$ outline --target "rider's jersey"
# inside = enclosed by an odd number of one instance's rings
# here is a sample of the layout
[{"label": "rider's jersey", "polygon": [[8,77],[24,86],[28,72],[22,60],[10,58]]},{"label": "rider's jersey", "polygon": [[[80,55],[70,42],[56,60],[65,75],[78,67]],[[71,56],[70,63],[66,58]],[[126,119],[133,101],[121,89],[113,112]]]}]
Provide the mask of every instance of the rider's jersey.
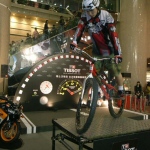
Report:
[{"label": "rider's jersey", "polygon": [[83,12],[79,21],[78,24],[77,30],[76,30],[73,41],[78,43],[79,42],[84,31],[87,28],[89,35],[90,35],[94,46],[93,51],[94,54],[104,56],[108,56],[112,54],[117,55],[121,55],[121,49],[119,41],[114,22],[114,20],[110,13],[104,10],[100,10],[100,12],[93,18],[90,17],[87,12]]}]

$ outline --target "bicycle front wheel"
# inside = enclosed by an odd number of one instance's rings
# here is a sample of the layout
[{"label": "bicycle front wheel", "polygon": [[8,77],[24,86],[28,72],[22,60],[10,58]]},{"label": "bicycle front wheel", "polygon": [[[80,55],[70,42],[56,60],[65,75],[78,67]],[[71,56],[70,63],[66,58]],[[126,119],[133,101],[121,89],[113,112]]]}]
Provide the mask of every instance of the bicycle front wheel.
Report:
[{"label": "bicycle front wheel", "polygon": [[85,92],[83,93],[83,97],[80,97],[77,107],[76,118],[76,129],[78,134],[82,134],[86,132],[90,126],[94,116],[97,104],[98,94],[98,86],[97,82],[94,78],[91,78],[87,79],[87,80],[85,84],[85,89],[81,91]]},{"label": "bicycle front wheel", "polygon": [[[121,116],[123,112],[125,102],[125,98],[124,97],[120,97],[117,92],[116,88],[112,89],[109,91],[110,98],[108,102],[109,102],[109,111],[112,117],[117,118]],[[116,87],[118,86],[113,86]]]}]

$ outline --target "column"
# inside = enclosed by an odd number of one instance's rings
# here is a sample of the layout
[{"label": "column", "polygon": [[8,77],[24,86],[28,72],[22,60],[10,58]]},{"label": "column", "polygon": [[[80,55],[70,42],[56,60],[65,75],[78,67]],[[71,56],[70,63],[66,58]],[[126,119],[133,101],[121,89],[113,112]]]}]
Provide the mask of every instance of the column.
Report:
[{"label": "column", "polygon": [[131,73],[131,91],[134,91],[134,86],[138,80],[141,82],[142,87],[145,87],[146,83],[146,77],[147,65],[146,65],[148,50],[148,23],[148,10],[150,6],[149,0],[121,0],[120,18],[119,27],[119,36],[122,49],[123,56],[122,71],[122,72],[127,73]]},{"label": "column", "polygon": [[9,43],[10,31],[10,12],[9,10],[11,6],[11,1],[9,0],[0,0],[0,94],[4,93],[7,90],[4,88],[8,88],[6,86],[7,79],[6,81],[5,77],[2,77],[3,73],[2,72],[7,70],[8,60]]}]

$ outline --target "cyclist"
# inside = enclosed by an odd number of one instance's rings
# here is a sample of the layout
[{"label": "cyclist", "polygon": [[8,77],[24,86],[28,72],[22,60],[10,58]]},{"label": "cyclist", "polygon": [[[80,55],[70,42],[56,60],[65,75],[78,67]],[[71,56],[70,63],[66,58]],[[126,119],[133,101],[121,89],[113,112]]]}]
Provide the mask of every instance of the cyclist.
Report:
[{"label": "cyclist", "polygon": [[[92,50],[93,55],[100,58],[107,57],[114,57],[115,59],[115,63],[110,63],[110,61],[106,63],[105,64],[105,68],[109,70],[115,77],[116,81],[118,84],[118,94],[122,96],[124,94],[123,85],[123,79],[122,79],[120,63],[122,62],[122,56],[121,49],[118,37],[115,26],[114,19],[108,11],[102,10],[99,8],[100,2],[100,0],[83,0],[82,4],[82,8],[83,12],[80,19],[78,23],[78,26],[75,33],[74,38],[71,44],[70,43],[70,48],[71,50],[75,50],[75,48],[79,42],[83,33],[85,29],[85,27],[88,31],[93,43],[93,52]],[[96,70],[99,71],[101,67],[101,63],[102,62],[98,61],[95,64]]]}]

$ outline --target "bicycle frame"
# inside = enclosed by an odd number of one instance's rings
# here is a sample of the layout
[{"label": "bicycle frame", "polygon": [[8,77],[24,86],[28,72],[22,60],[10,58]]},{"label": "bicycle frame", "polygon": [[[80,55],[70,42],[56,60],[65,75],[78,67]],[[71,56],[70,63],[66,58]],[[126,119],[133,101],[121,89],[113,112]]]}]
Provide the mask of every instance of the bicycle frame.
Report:
[{"label": "bicycle frame", "polygon": [[105,87],[103,86],[106,86],[108,90],[115,89],[113,90],[117,91],[114,86],[113,86],[110,84],[106,83],[105,79],[101,76],[101,72],[99,75],[95,76],[95,72],[94,71],[94,75],[93,77],[93,72],[89,73],[85,79],[84,79],[82,87],[81,98],[82,100],[85,88],[85,84],[88,78],[95,78],[97,81],[99,86],[107,100],[109,100],[110,99],[109,94],[109,92],[107,92]]},{"label": "bicycle frame", "polygon": [[[85,53],[83,54],[87,55],[92,61],[91,65],[90,63],[90,68],[89,70],[90,72],[84,80],[83,82],[81,96],[81,100],[83,97],[83,96],[85,88],[85,84],[88,78],[95,78],[97,80],[98,84],[107,100],[108,100],[110,99],[109,94],[110,93],[106,91],[106,89],[107,88],[108,90],[115,89],[113,90],[117,91],[115,88],[115,87],[108,83],[107,84],[105,80],[102,76],[102,72],[101,72],[98,74],[94,66],[94,62],[98,61],[109,60],[113,58],[102,58],[100,59],[91,57],[91,56],[84,51],[80,50],[81,49],[76,48],[76,52],[79,54]],[[106,88],[105,87],[103,86],[106,86]]]}]

